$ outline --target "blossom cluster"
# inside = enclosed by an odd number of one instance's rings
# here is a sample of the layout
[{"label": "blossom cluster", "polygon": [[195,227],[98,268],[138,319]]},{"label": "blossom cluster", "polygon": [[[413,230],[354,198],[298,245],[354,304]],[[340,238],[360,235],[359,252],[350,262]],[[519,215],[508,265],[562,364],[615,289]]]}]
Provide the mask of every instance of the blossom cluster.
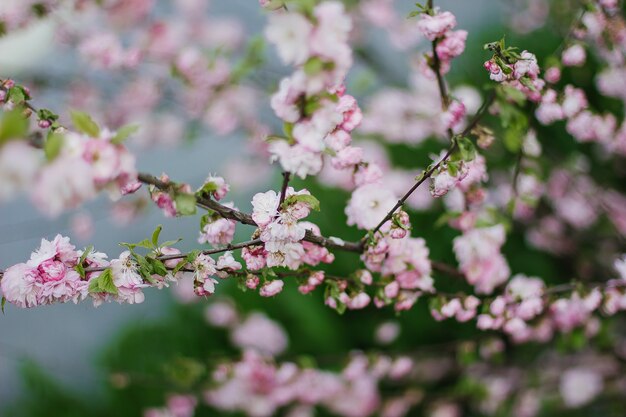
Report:
[{"label": "blossom cluster", "polygon": [[66,210],[78,207],[83,203],[92,199],[101,191],[106,191],[112,199],[116,200],[122,195],[135,192],[141,185],[137,180],[137,172],[135,166],[135,158],[120,141],[120,134],[93,125],[95,129],[79,133],[59,128],[49,135],[44,146],[45,153],[31,146],[24,136],[16,138],[0,148],[1,174],[4,179],[0,187],[0,200],[5,201],[22,192],[28,192],[34,204],[44,213],[50,216],[57,216]]},{"label": "blossom cluster", "polygon": [[[279,359],[289,348],[288,335],[280,324],[260,312],[239,313],[230,300],[216,300],[203,311],[209,325],[226,331],[232,345],[242,352],[241,357],[222,359],[212,364],[207,383],[200,394],[168,393],[165,407],[145,409],[144,416],[187,416],[193,414],[194,409],[205,405],[221,411],[239,412],[256,417],[262,417],[284,412],[290,415],[309,415],[318,406],[336,415],[348,417],[365,417],[375,413],[384,416],[404,415],[416,405],[432,411],[432,415],[460,415],[462,406],[490,415],[511,407],[516,415],[535,416],[541,410],[540,402],[548,398],[570,409],[581,408],[597,398],[605,386],[620,381],[620,366],[615,358],[605,355],[581,353],[559,357],[554,355],[525,364],[503,367],[499,359],[506,348],[501,338],[493,337],[468,343],[448,353],[404,355],[390,355],[380,352],[352,352],[340,368],[332,369],[305,367],[298,363]],[[536,308],[536,298],[542,291],[542,287],[530,278],[519,276],[505,294],[509,301],[518,300],[519,315],[531,315]],[[461,372],[463,380],[481,390],[481,395],[469,397],[468,402],[455,397],[430,398],[428,387]],[[462,312],[476,310],[476,299],[469,298],[462,304],[454,299],[440,310],[445,318],[456,314],[461,321],[468,316]],[[454,363],[449,356],[476,354],[476,360]],[[384,387],[391,383],[398,388],[390,394]],[[530,380],[536,381],[529,387]]]},{"label": "blossom cluster", "polygon": [[252,201],[253,209],[252,217],[259,228],[258,232],[264,247],[244,249],[243,256],[249,269],[256,270],[266,267],[284,266],[294,270],[298,269],[302,264],[308,264],[314,266],[321,262],[330,263],[334,260],[334,256],[326,249],[308,242],[302,242],[307,232],[318,235],[320,234],[319,228],[312,223],[300,221],[308,216],[313,208],[317,208],[317,200],[305,189],[296,192],[291,186],[285,190],[284,201],[281,202],[281,196],[272,190],[264,193],[259,193],[254,196]]},{"label": "blossom cluster", "polygon": [[351,132],[361,123],[362,113],[354,97],[345,93],[344,79],[352,63],[352,53],[347,41],[353,24],[340,2],[328,1],[321,3],[312,10],[312,16],[297,12],[274,12],[270,18],[266,34],[267,39],[276,45],[279,57],[286,64],[294,64],[297,69],[291,76],[281,80],[278,91],[272,96],[271,105],[277,116],[285,122],[287,138],[271,138],[269,150],[274,160],[278,160],[285,171],[291,172],[302,178],[319,173],[323,165],[324,152],[332,153],[331,165],[337,169],[354,170],[363,164],[363,152],[361,148],[351,146]]},{"label": "blossom cluster", "polygon": [[21,307],[32,307],[59,302],[63,303],[72,301],[76,303],[88,297],[89,280],[98,274],[92,273],[83,278],[75,268],[81,262],[88,266],[108,266],[105,254],[97,252],[89,252],[83,260],[83,253],[75,250],[75,246],[69,243],[69,238],[58,235],[51,241],[42,239],[40,247],[32,253],[29,261],[12,266],[5,271],[0,283],[3,295],[9,302]]}]

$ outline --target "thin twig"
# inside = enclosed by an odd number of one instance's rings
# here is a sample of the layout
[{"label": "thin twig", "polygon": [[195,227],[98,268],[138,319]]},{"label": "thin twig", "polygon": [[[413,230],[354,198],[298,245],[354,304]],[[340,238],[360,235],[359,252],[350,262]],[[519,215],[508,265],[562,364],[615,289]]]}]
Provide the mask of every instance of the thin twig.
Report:
[{"label": "thin twig", "polygon": [[283,182],[280,195],[279,206],[280,207],[285,200],[289,182],[290,180],[290,172],[286,171],[282,173],[283,178]]},{"label": "thin twig", "polygon": [[[401,207],[404,203],[420,185],[426,181],[453,153],[457,145],[455,140],[442,159],[436,164],[422,174],[419,179],[396,204],[387,214],[383,220],[373,229],[372,233],[376,233],[383,225],[386,221],[390,220],[397,209]],[[459,136],[465,136],[470,133],[473,128],[477,125],[492,103],[495,98],[495,91],[492,91],[482,104],[480,108],[463,131],[461,132]],[[363,245],[367,238],[367,234],[361,241]]]},{"label": "thin twig", "polygon": [[[444,156],[440,161],[422,174],[419,179],[405,194],[394,206],[380,222],[372,231],[374,235],[386,222],[392,218],[396,210],[401,207],[404,203],[420,185],[430,178],[435,171],[449,158],[456,148],[457,144],[454,141],[453,143]],[[367,234],[363,239],[363,240],[367,239]]]},{"label": "thin twig", "polygon": [[[232,245],[227,245],[226,247],[202,251],[200,252],[207,255],[220,253],[228,251],[240,249],[251,246],[262,244],[262,240],[258,239],[247,241]],[[162,261],[181,259],[186,258],[190,253],[181,253],[179,254],[165,255],[157,256],[156,259]],[[90,267],[85,269],[86,273],[90,272],[94,272],[103,271],[109,267]],[[167,269],[173,269],[172,267]]]},{"label": "thin twig", "polygon": [[[251,215],[223,205],[209,198],[202,198],[196,197],[196,203],[198,207],[214,211],[224,218],[234,220],[240,223],[258,227],[256,223],[252,218]],[[317,236],[308,229],[303,240],[331,249],[337,249],[360,253],[363,250],[359,243],[345,242],[340,239],[332,238],[327,238],[323,236]],[[169,192],[175,183],[165,183],[153,175],[142,173],[138,173],[138,180],[146,184],[153,185],[163,191]]]}]

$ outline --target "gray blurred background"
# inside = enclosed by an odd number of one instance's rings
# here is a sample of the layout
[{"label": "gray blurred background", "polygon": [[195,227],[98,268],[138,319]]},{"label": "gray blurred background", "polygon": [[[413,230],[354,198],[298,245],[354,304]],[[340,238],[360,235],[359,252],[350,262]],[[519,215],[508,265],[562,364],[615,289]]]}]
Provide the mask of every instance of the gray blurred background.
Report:
[{"label": "gray blurred background", "polygon": [[[48,373],[75,390],[95,394],[99,377],[94,365],[98,353],[116,333],[128,323],[157,319],[163,315],[167,304],[173,302],[170,293],[153,289],[147,291],[145,303],[137,305],[106,304],[96,309],[89,303],[46,306],[34,309],[20,309],[7,305],[6,312],[0,319],[0,410],[21,390],[18,369],[21,361],[34,360]],[[148,236],[157,224],[164,224],[163,238],[186,238],[180,248],[192,248],[197,236],[198,218],[188,218],[173,220],[164,218],[159,211],[151,207],[149,214],[127,227],[116,226],[110,219],[105,200],[99,200],[82,208],[79,212],[90,212],[94,219],[95,233],[91,242],[85,242],[72,235],[70,227],[72,212],[53,220],[42,217],[24,198],[0,207],[0,269],[27,259],[42,237],[50,239],[58,233],[70,236],[79,248],[90,244],[113,257],[120,252],[118,241],[138,241]],[[245,140],[243,136],[217,137],[205,132],[193,145],[175,149],[142,149],[137,153],[139,170],[154,173],[167,172],[172,178],[198,186],[210,172],[221,172],[228,157],[236,153]],[[0,75],[21,80],[33,75],[53,79],[71,79],[76,68],[72,63],[77,57],[61,53],[50,41],[53,29],[52,22],[43,22],[22,32],[0,39]],[[437,1],[443,9],[452,11],[457,15],[459,28],[470,30],[475,29],[485,24],[491,24],[505,6],[505,2],[489,0]],[[215,15],[234,15],[244,20],[247,31],[252,34],[261,32],[265,19],[256,0],[214,0],[209,10]],[[385,46],[383,34],[373,33],[368,35],[376,52],[395,76],[403,78],[407,68],[402,56]],[[234,197],[239,208],[248,211],[253,190],[234,190]],[[35,104],[55,108],[52,95],[35,99]],[[415,2],[402,0],[396,2],[401,10],[408,11]],[[268,65],[273,68],[281,68],[272,56]],[[273,71],[270,75],[280,78],[280,71]],[[274,180],[279,176],[275,167]]]}]

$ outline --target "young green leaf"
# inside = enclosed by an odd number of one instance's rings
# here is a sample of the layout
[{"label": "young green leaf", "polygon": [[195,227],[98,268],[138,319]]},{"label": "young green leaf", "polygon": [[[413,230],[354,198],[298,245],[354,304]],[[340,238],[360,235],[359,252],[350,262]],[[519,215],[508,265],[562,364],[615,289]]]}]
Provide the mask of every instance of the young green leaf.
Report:
[{"label": "young green leaf", "polygon": [[51,132],[48,136],[45,142],[44,147],[44,153],[48,161],[54,160],[59,154],[63,146],[64,140],[64,136],[60,134]]},{"label": "young green leaf", "polygon": [[129,137],[135,133],[139,130],[139,125],[126,125],[118,129],[115,136],[111,139],[111,143],[116,144],[120,144],[126,140]]},{"label": "young green leaf", "polygon": [[71,117],[74,127],[81,132],[87,134],[88,136],[96,138],[99,137],[100,131],[99,127],[92,119],[89,115],[83,112],[73,111],[71,113]]},{"label": "young green leaf", "polygon": [[181,215],[192,215],[196,213],[196,199],[193,194],[179,193],[175,195],[176,210]]},{"label": "young green leaf", "polygon": [[159,237],[162,230],[162,225],[158,225],[154,231],[152,235],[152,244],[154,248],[158,247],[159,246],[158,243]]},{"label": "young green leaf", "polygon": [[28,121],[18,109],[16,109],[11,111],[5,112],[0,120],[0,145],[10,139],[23,139],[28,132]]},{"label": "young green leaf", "polygon": [[292,204],[300,202],[304,203],[310,206],[311,210],[320,211],[320,204],[318,199],[311,195],[292,195],[288,197],[283,203],[283,207],[287,207]]}]

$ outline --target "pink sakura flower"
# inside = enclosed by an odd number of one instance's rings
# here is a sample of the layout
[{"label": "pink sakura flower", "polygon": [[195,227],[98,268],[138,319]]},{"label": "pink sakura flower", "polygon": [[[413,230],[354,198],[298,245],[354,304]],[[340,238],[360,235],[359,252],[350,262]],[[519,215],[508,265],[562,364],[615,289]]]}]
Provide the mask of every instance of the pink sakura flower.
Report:
[{"label": "pink sakura flower", "polygon": [[502,82],[507,80],[507,76],[497,63],[492,60],[484,62],[484,67],[490,74],[490,79],[497,82]]},{"label": "pink sakura flower", "polygon": [[305,92],[302,86],[298,85],[293,77],[282,79],[279,85],[279,89],[271,98],[270,104],[276,115],[283,120],[287,122],[293,123],[299,120],[301,116],[297,101],[300,96]]},{"label": "pink sakura flower", "polygon": [[167,408],[172,417],[193,417],[197,404],[197,400],[195,396],[191,395],[182,395],[179,394],[175,395],[169,395],[167,399]]},{"label": "pink sakura flower", "polygon": [[309,56],[309,43],[313,28],[312,24],[302,15],[298,13],[285,13],[281,14],[271,14],[268,25],[265,31],[265,35],[268,41],[276,45],[278,51],[278,55],[285,64],[303,64]]},{"label": "pink sakura flower", "polygon": [[331,162],[334,168],[339,169],[346,169],[353,168],[357,165],[361,163],[363,159],[363,148],[348,146],[337,152],[336,156],[331,159]]},{"label": "pink sakura flower", "polygon": [[345,304],[348,309],[355,310],[362,309],[368,306],[371,301],[371,297],[365,292],[360,292],[355,295],[351,297],[344,292],[340,294],[339,300],[344,304]]},{"label": "pink sakura flower", "polygon": [[593,400],[597,395],[601,393],[604,385],[603,379],[601,375],[593,369],[580,367],[567,370],[561,375],[559,389],[563,401],[568,408],[577,408],[587,404]]},{"label": "pink sakura flower", "polygon": [[230,188],[224,179],[224,178],[218,176],[210,175],[205,181],[201,189],[206,188],[211,188],[211,195],[218,201],[224,198],[228,192]]},{"label": "pink sakura flower", "polygon": [[260,282],[260,280],[258,276],[252,274],[248,274],[248,275],[245,282],[246,287],[253,290],[257,288]]},{"label": "pink sakura flower", "polygon": [[216,264],[217,274],[220,278],[224,278],[228,276],[228,272],[231,272],[239,270],[242,268],[242,265],[234,259],[231,251],[227,251],[222,255],[218,259]]},{"label": "pink sakura flower", "polygon": [[363,118],[362,113],[355,98],[352,96],[345,94],[340,97],[337,106],[337,111],[343,114],[343,121],[340,126],[342,130],[350,132],[360,125]]},{"label": "pink sakura flower", "polygon": [[259,270],[265,267],[266,263],[266,259],[267,253],[263,245],[259,245],[257,246],[253,246],[247,247],[242,249],[242,256],[245,262],[248,269],[254,271]]},{"label": "pink sakura flower", "polygon": [[253,208],[252,217],[259,227],[263,228],[272,222],[278,213],[278,206],[280,199],[280,197],[273,189],[264,193],[259,193],[255,194],[252,200],[252,204]]},{"label": "pink sakura flower", "polygon": [[291,243],[275,241],[266,242],[266,249],[268,253],[267,258],[267,267],[284,266],[294,270],[298,269],[302,265],[304,253],[303,245],[299,243]]},{"label": "pink sakura flower", "polygon": [[16,305],[23,308],[35,307],[41,304],[41,300],[39,296],[40,289],[37,285],[38,274],[35,268],[29,267],[26,263],[21,263],[7,268],[0,282],[0,286],[3,295],[9,303]]},{"label": "pink sakura flower", "polygon": [[31,193],[34,204],[43,212],[51,217],[55,217],[65,210],[77,207],[82,203],[95,197],[96,193],[94,185],[93,172],[89,165],[83,159],[67,156],[60,156],[40,170]]},{"label": "pink sakura flower", "polygon": [[231,334],[231,338],[234,345],[241,349],[253,349],[262,354],[273,356],[279,355],[284,352],[288,345],[288,340],[286,332],[280,325],[263,314],[259,313],[252,313],[240,324],[234,328]]},{"label": "pink sakura flower", "polygon": [[586,53],[584,47],[580,44],[574,44],[563,51],[562,54],[561,59],[564,66],[580,66],[584,65],[586,58]]},{"label": "pink sakura flower", "polygon": [[145,298],[142,289],[148,286],[138,272],[138,266],[132,258],[129,251],[125,251],[116,259],[112,260],[110,264],[113,278],[113,282],[118,291],[117,298],[117,302],[126,302],[130,304],[138,303],[142,303]]},{"label": "pink sakura flower", "polygon": [[417,301],[419,297],[420,293],[415,291],[401,291],[397,297],[395,302],[394,309],[397,311],[406,311],[411,309]]},{"label": "pink sakura flower", "polygon": [[2,180],[0,183],[0,202],[6,201],[14,197],[19,193],[29,189],[33,185],[37,172],[42,161],[40,152],[23,141],[9,141],[0,148],[0,177]]},{"label": "pink sakura flower", "polygon": [[271,297],[276,295],[282,292],[284,284],[283,280],[276,279],[278,280],[273,280],[268,282],[261,287],[259,294],[263,297]]},{"label": "pink sakura flower", "polygon": [[285,171],[291,172],[295,175],[303,179],[310,175],[315,175],[322,169],[322,157],[320,153],[312,151],[301,145],[297,144],[291,146],[281,139],[270,143],[269,150],[272,156],[272,160],[278,160]]},{"label": "pink sakura flower", "polygon": [[545,80],[550,83],[555,84],[561,79],[561,70],[557,67],[550,67],[546,69],[544,76]]},{"label": "pink sakura flower", "polygon": [[[315,7],[314,14],[317,21],[317,25],[312,34],[311,41],[311,48],[314,53],[325,58],[333,61],[338,68],[347,68],[351,63],[351,50],[347,43],[350,32],[352,28],[352,21],[346,12],[343,3],[336,1],[327,1],[321,3]],[[343,76],[337,78],[343,78]]]},{"label": "pink sakura flower", "polygon": [[461,168],[454,177],[448,169],[439,169],[437,173],[431,177],[431,181],[430,192],[432,196],[437,198],[446,195],[451,190],[464,178],[467,173],[466,164],[461,160]]},{"label": "pink sakura flower", "polygon": [[165,216],[168,217],[175,217],[177,214],[175,203],[171,196],[167,193],[162,192],[158,191],[151,194],[151,197],[158,207],[162,209]]},{"label": "pink sakura flower", "polygon": [[524,50],[521,54],[521,58],[514,64],[513,69],[513,76],[516,80],[526,76],[534,80],[538,77],[540,70],[537,61],[536,56],[528,51]]},{"label": "pink sakura flower", "polygon": [[458,187],[464,192],[468,192],[472,185],[487,181],[489,177],[487,173],[486,160],[481,154],[477,154],[474,159],[466,163],[465,166],[467,169],[467,175],[462,179],[458,183]]},{"label": "pink sakura flower", "polygon": [[193,262],[192,266],[194,270],[194,292],[199,296],[211,296],[215,291],[215,285],[219,282],[211,277],[217,273],[216,263],[210,256],[203,254],[199,254]]},{"label": "pink sakura flower", "polygon": [[441,38],[448,31],[452,29],[456,26],[456,19],[454,15],[448,11],[440,13],[437,9],[432,16],[426,13],[422,13],[418,22],[417,25],[419,29],[428,40],[433,41],[438,38]]},{"label": "pink sakura flower", "polygon": [[81,42],[79,46],[79,53],[92,65],[106,69],[118,69],[126,65],[127,56],[119,39],[112,33],[99,33],[90,35]]},{"label": "pink sakura flower", "polygon": [[324,139],[325,144],[330,148],[336,152],[338,152],[350,145],[352,139],[350,133],[345,130],[341,129],[337,129],[327,135]]},{"label": "pink sakura flower", "polygon": [[466,109],[464,104],[460,101],[456,100],[452,100],[446,112],[442,114],[442,120],[445,127],[450,129],[454,129],[459,126],[466,114]]},{"label": "pink sakura flower", "polygon": [[549,89],[543,94],[540,105],[538,107],[535,113],[535,115],[540,122],[545,125],[549,125],[555,121],[560,120],[564,118],[563,110],[561,106],[557,101],[557,95],[556,91]]},{"label": "pink sakura flower", "polygon": [[444,38],[438,42],[436,49],[437,55],[442,61],[448,61],[462,54],[465,49],[465,45],[468,34],[468,32],[464,30],[458,30],[456,31],[450,31],[446,33]]},{"label": "pink sakura flower", "polygon": [[494,288],[507,280],[510,274],[510,270],[506,261],[499,251],[505,240],[504,226],[500,224],[495,226],[467,231],[461,236],[454,238],[453,245],[455,254],[460,264],[460,268],[464,273],[469,283],[475,285],[477,293],[486,294],[493,292]]},{"label": "pink sakura flower", "polygon": [[566,118],[570,118],[574,116],[580,112],[588,107],[588,104],[586,96],[583,90],[575,88],[571,85],[566,85],[564,92],[564,98],[562,103],[562,107],[563,113]]},{"label": "pink sakura flower", "polygon": [[396,198],[392,191],[385,187],[379,184],[368,184],[357,188],[353,193],[351,198],[345,210],[345,212],[348,217],[347,224],[356,226],[362,229],[373,229],[385,216],[390,210],[396,202]]},{"label": "pink sakura flower", "polygon": [[[232,220],[221,218],[216,218],[216,219],[207,223],[201,231],[198,240],[199,243],[211,243],[213,246],[226,245],[232,242],[236,227],[236,222]],[[234,208],[233,203],[229,203],[224,206]]]},{"label": "pink sakura flower", "polygon": [[383,175],[382,170],[378,164],[372,162],[360,165],[357,167],[353,177],[354,179],[354,184],[358,187],[365,186],[363,185],[378,183],[382,179]]}]

